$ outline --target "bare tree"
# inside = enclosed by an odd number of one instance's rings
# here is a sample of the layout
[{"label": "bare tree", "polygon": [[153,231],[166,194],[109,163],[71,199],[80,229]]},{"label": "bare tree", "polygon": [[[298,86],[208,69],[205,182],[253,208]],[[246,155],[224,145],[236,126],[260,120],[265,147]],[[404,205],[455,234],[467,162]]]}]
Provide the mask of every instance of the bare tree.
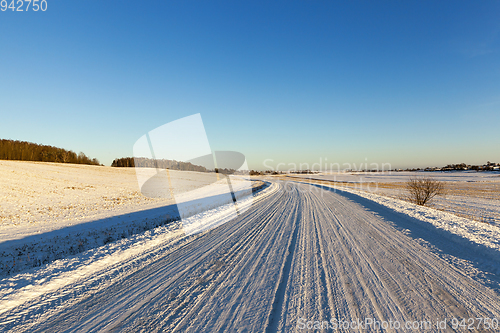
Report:
[{"label": "bare tree", "polygon": [[63,164],[64,163],[67,163],[69,161],[70,155],[68,151],[62,151],[61,155],[62,159]]},{"label": "bare tree", "polygon": [[431,202],[436,196],[444,194],[444,183],[440,181],[434,179],[430,177],[410,177],[405,187],[407,192],[406,200],[422,206],[427,204]]}]

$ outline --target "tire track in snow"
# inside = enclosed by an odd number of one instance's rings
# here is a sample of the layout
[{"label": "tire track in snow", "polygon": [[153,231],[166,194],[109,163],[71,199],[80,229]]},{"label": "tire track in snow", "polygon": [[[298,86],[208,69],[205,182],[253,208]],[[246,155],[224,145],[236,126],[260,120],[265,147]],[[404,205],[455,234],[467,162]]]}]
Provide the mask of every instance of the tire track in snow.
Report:
[{"label": "tire track in snow", "polygon": [[[176,307],[170,307],[170,311],[167,316],[163,317],[157,324],[159,326],[170,331],[180,330],[179,328],[186,324],[186,321],[179,320],[176,316],[187,308],[190,313],[196,313],[198,309],[198,305],[205,301],[204,297],[200,297],[201,291],[208,295],[213,295],[217,293],[217,288],[224,278],[222,274],[222,270],[216,275],[209,277],[210,269],[207,269],[205,274],[198,279],[203,281],[208,286],[198,286],[194,285],[183,290],[177,297],[183,299],[183,303]],[[244,235],[235,239],[239,240],[230,248],[223,250],[223,253],[211,262],[222,262],[226,266],[230,265],[245,253],[244,248],[254,241],[257,237],[261,235],[262,231],[268,224],[277,212],[277,205],[266,204],[272,211],[271,215],[256,227],[246,230]],[[147,327],[154,327],[155,322],[150,322]],[[181,317],[188,318],[187,314],[185,314]],[[242,229],[241,227],[238,232]]]},{"label": "tire track in snow", "polygon": [[[186,270],[176,275],[175,280],[166,285],[162,288],[149,288],[155,290],[154,294],[150,296],[140,304],[120,317],[110,328],[106,329],[110,331],[117,330],[128,324],[125,322],[134,322],[139,323],[143,322],[143,317],[148,317],[149,321],[141,325],[152,328],[156,324],[162,327],[169,327],[174,326],[177,318],[188,306],[193,305],[189,302],[197,299],[196,298],[203,289],[207,289],[203,285],[212,279],[208,279],[210,273],[206,266],[200,265],[206,258],[210,258],[212,254],[221,251],[237,254],[242,247],[257,236],[266,223],[264,223],[256,228],[251,228],[246,224],[233,224],[233,227],[222,236],[211,231],[198,238],[184,247],[193,251],[194,255],[183,259],[184,262],[190,262],[189,271]],[[152,312],[162,307],[162,303],[166,294],[169,303],[173,303],[168,306],[169,311],[163,311],[164,316],[155,316]],[[197,258],[197,244],[200,242],[210,243],[215,245],[208,247],[208,252],[202,252],[202,258]],[[265,207],[272,208],[272,204],[266,202]],[[251,211],[248,215],[253,216],[257,212]],[[140,308],[147,304],[146,310]],[[279,198],[272,198],[275,202]],[[205,238],[197,243],[200,238]],[[236,241],[236,245],[230,243]],[[174,284],[180,281],[180,285]]]},{"label": "tire track in snow", "polygon": [[[299,214],[294,223],[293,232],[288,245],[286,257],[283,263],[280,274],[279,282],[273,297],[272,307],[267,320],[267,325],[265,332],[271,333],[276,332],[282,315],[282,307],[285,297],[286,287],[290,276],[292,261],[295,252],[297,240],[297,236],[301,219]],[[297,210],[301,209],[299,204],[296,208]]]},{"label": "tire track in snow", "polygon": [[[346,232],[346,229],[341,221],[335,216],[331,216],[335,218],[334,221],[341,227],[338,229],[333,228],[334,233],[339,241],[343,251],[341,251],[345,256],[347,260],[341,260],[345,263],[351,263],[351,267],[345,269],[345,271],[352,270],[357,280],[357,282],[361,287],[362,293],[367,295],[367,299],[364,301],[368,300],[378,318],[383,320],[385,319],[382,311],[371,288],[369,288],[363,272],[358,265],[353,264],[359,262],[354,257],[355,247],[352,251],[347,241],[350,240],[350,245],[356,244],[356,238]],[[342,279],[342,285],[346,294],[350,295],[351,301],[350,307],[353,311],[355,315],[353,318],[363,318],[359,309],[360,300],[356,301],[355,300],[354,290],[352,288],[354,281],[348,282],[344,279]],[[336,256],[336,257],[338,261],[338,256]]]},{"label": "tire track in snow", "polygon": [[[160,325],[164,330],[191,331],[207,330],[214,331],[222,331],[237,322],[243,325],[248,318],[241,318],[241,299],[252,298],[256,304],[262,300],[266,301],[266,295],[254,295],[253,299],[250,294],[255,292],[253,288],[255,280],[259,281],[264,272],[268,280],[273,281],[272,274],[267,274],[263,267],[269,263],[271,259],[281,257],[273,254],[277,251],[282,252],[279,245],[289,237],[287,229],[289,220],[294,214],[284,215],[283,204],[295,205],[296,196],[285,196],[282,192],[277,199],[261,207],[256,213],[248,217],[250,220],[254,219],[255,226],[264,226],[260,230],[259,237],[251,242],[245,242],[246,248],[242,248],[235,252],[237,254],[232,261],[228,262],[227,266],[233,269],[227,268],[220,281],[215,281],[205,293],[201,295],[195,305],[184,315],[184,319],[174,328]],[[223,308],[217,315],[213,315],[211,311],[217,311],[219,306]],[[213,304],[207,309],[206,304]],[[271,210],[262,209],[267,207]],[[210,329],[204,327],[211,327]]]},{"label": "tire track in snow", "polygon": [[[409,279],[414,284],[405,284],[393,277],[395,271],[391,272],[386,270],[384,265],[374,265],[372,266],[377,276],[381,277],[381,282],[385,285],[386,289],[391,293],[392,297],[400,305],[399,309],[409,309],[414,301],[407,296],[412,295],[418,291],[431,290],[427,304],[432,304],[432,294],[447,306],[441,310],[448,312],[450,317],[468,318],[472,315],[460,304],[457,299],[448,292],[446,286],[449,282],[442,280],[438,275],[430,276],[418,262],[427,259],[427,255],[422,257],[415,254],[411,247],[407,246],[405,248],[401,242],[397,248],[394,238],[389,238],[385,232],[378,230],[374,226],[367,223],[368,218],[357,220],[357,226],[370,234],[372,238],[396,260],[400,262],[402,270],[410,277]],[[413,313],[412,316],[414,320],[424,317],[424,313]],[[434,263],[440,260],[436,257],[429,259]],[[409,260],[410,257],[418,258],[418,260]],[[403,253],[400,249],[405,249],[408,253]],[[426,266],[431,266],[431,264],[427,263]],[[373,233],[368,231],[373,229]],[[427,300],[421,299],[425,302]]]}]

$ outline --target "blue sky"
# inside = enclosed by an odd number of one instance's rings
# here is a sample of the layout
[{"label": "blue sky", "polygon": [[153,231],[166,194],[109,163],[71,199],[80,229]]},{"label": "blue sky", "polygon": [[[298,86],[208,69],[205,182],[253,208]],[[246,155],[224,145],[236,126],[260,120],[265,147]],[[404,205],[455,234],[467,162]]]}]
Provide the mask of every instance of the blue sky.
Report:
[{"label": "blue sky", "polygon": [[132,146],[139,137],[158,126],[195,113],[201,113],[212,150],[234,150],[244,153],[251,168],[262,169],[264,160],[269,165],[280,163],[313,163],[326,160],[330,163],[389,163],[394,167],[419,167],[463,162],[481,165],[488,160],[500,162],[498,135],[500,114],[500,1],[192,1],[72,1],[49,0],[46,12],[0,12],[0,137],[52,145],[83,152],[107,165],[116,157],[132,156]]}]

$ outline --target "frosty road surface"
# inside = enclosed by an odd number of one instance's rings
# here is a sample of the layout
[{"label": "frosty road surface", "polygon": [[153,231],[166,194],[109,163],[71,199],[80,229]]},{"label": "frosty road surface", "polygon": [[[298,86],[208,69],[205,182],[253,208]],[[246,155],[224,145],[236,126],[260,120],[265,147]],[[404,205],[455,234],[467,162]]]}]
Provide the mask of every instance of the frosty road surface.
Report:
[{"label": "frosty road surface", "polygon": [[[298,331],[308,321],[329,321],[334,318],[350,321],[370,318],[381,321],[432,321],[448,319],[448,330],[451,318],[500,318],[500,299],[496,293],[466,275],[432,251],[396,228],[394,219],[400,215],[382,214],[364,206],[351,196],[297,183],[277,186],[274,192],[256,199],[255,204],[242,215],[219,227],[159,251],[159,255],[144,258],[139,268],[123,272],[115,282],[94,290],[90,297],[86,292],[70,297],[64,303],[48,305],[40,315],[29,318],[15,329],[42,332],[97,331],[164,332],[283,332]],[[365,330],[344,330],[349,331],[379,331],[368,326]]]}]

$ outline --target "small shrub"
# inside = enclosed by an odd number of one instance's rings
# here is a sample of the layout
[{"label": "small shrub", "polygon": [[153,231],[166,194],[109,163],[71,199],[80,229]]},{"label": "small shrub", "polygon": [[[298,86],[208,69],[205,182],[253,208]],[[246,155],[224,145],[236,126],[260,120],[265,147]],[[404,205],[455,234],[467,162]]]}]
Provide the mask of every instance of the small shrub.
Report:
[{"label": "small shrub", "polygon": [[114,241],[116,240],[111,236],[109,236],[105,239],[104,240],[103,244],[104,242],[104,246],[105,245]]},{"label": "small shrub", "polygon": [[423,206],[430,203],[436,196],[444,194],[444,183],[440,181],[434,179],[430,177],[410,177],[406,184],[405,188],[407,193],[406,198],[409,201],[418,205],[422,205]]}]

